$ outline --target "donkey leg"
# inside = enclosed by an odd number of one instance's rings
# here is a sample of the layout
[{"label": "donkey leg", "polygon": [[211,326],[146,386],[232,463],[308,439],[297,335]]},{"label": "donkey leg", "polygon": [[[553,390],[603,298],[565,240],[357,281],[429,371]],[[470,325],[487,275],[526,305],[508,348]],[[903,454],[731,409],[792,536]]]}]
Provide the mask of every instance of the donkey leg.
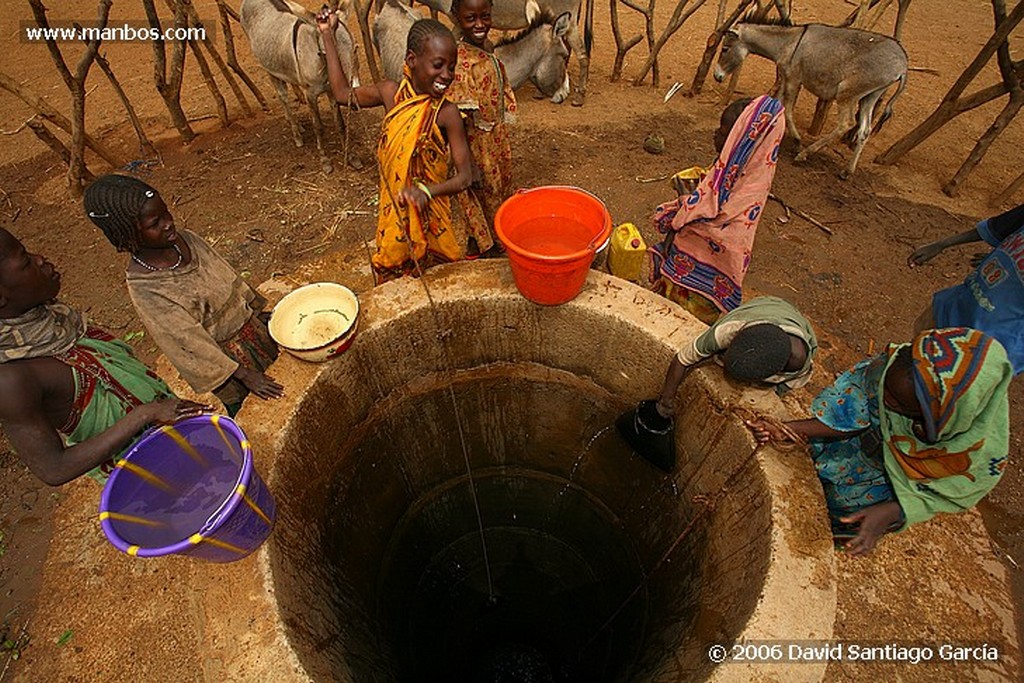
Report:
[{"label": "donkey leg", "polygon": [[572,106],[581,106],[584,104],[589,76],[589,64],[590,58],[581,51],[579,54],[579,81],[578,86],[571,102]]},{"label": "donkey leg", "polygon": [[377,64],[374,49],[374,44],[369,25],[369,16],[371,9],[375,3],[371,0],[357,0],[356,5],[356,15],[369,68],[373,82],[377,82],[381,80],[381,74]]},{"label": "donkey leg", "polygon": [[847,168],[840,174],[840,178],[844,180],[851,177],[855,170],[864,146],[870,134],[874,110],[880,101],[885,89],[884,88],[867,96],[861,101],[858,116],[858,125],[856,129],[853,152]]},{"label": "donkey leg", "polygon": [[813,137],[819,136],[826,120],[828,111],[831,105],[831,100],[818,98],[812,122],[808,130],[808,134]]},{"label": "donkey leg", "polygon": [[580,106],[584,105],[589,71],[589,56],[586,52],[577,23],[571,23],[571,28],[565,33],[565,38],[569,45],[571,52],[576,54],[579,66],[579,78],[570,103],[574,106]]},{"label": "donkey leg", "polygon": [[800,92],[801,86],[791,79],[785,79],[784,75],[780,71],[779,75],[782,79],[781,92],[781,99],[784,109],[784,116],[787,133],[799,148],[801,137],[796,127],[793,115],[798,97]]},{"label": "donkey leg", "polygon": [[364,164],[361,160],[358,155],[354,153],[350,147],[357,146],[349,144],[355,142],[354,137],[355,130],[345,123],[344,115],[339,104],[332,99],[332,112],[335,118],[335,122],[338,129],[343,146],[343,153],[344,163],[352,169],[358,171],[364,169]]},{"label": "donkey leg", "polygon": [[295,146],[301,148],[303,144],[301,129],[292,112],[287,89],[287,85],[284,81],[270,76],[271,80],[277,93],[283,107],[286,119],[291,129]]},{"label": "donkey leg", "polygon": [[318,96],[312,92],[308,92],[306,99],[311,113],[312,121],[317,148],[320,158],[322,168],[324,172],[329,174],[334,170],[331,162],[326,153],[323,141],[323,126],[318,104]]},{"label": "donkey leg", "polygon": [[815,153],[829,144],[839,139],[855,125],[857,118],[858,99],[837,101],[839,118],[836,128],[807,147],[796,156],[795,161],[802,162],[810,155]]}]

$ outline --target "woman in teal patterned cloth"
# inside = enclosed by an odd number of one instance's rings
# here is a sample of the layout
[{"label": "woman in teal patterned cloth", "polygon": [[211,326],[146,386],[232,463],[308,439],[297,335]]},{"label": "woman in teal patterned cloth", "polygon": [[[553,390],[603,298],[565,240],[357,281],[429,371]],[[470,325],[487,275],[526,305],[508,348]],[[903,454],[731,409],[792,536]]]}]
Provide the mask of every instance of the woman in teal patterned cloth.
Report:
[{"label": "woman in teal patterned cloth", "polygon": [[[922,331],[911,344],[891,345],[883,353],[858,363],[817,396],[812,405],[813,418],[785,423],[791,433],[807,439],[825,494],[834,536],[852,556],[870,553],[882,535],[928,519],[938,513],[968,510],[997,483],[1005,467],[1009,441],[1009,407],[1007,391],[1013,372],[1003,347],[991,337],[967,327]],[[764,419],[748,423],[759,442],[788,440],[789,435]]]}]

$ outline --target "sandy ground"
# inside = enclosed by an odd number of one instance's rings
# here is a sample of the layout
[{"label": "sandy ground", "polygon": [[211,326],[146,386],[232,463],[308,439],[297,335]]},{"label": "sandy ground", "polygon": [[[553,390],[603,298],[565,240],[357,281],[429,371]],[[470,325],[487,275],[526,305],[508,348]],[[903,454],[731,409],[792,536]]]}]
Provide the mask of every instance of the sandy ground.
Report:
[{"label": "sandy ground", "polygon": [[[940,16],[932,2],[911,7],[904,40],[912,65],[935,71],[914,71],[889,126],[870,140],[857,175],[847,182],[837,180],[847,149],[829,149],[798,166],[784,153],[773,193],[831,227],[831,236],[769,202],[759,232],[747,289],[790,298],[814,321],[824,340],[811,388],[796,399],[803,404],[835,374],[888,341],[907,340],[911,323],[934,291],[963,279],[972,249],[951,250],[924,268],[909,270],[904,260],[916,245],[969,228],[977,219],[1009,207],[990,202],[1018,174],[1024,127],[1015,120],[954,200],[939,192],[1001,107],[997,102],[962,117],[891,168],[868,162],[929,114],[991,32],[991,9],[984,2],[953,0]],[[149,45],[111,44],[106,52],[161,152],[162,161],[141,157],[123,112],[98,70],[89,79],[88,127],[165,194],[180,224],[204,234],[220,252],[258,283],[270,277],[310,280],[303,263],[326,258],[338,280],[360,289],[369,285],[364,245],[373,235],[376,171],[371,162],[379,114],[364,111],[350,118],[350,152],[367,161],[367,169],[322,174],[307,130],[307,148],[297,151],[275,100],[271,114],[245,119],[233,105],[234,124],[222,130],[211,102],[191,63],[182,98],[200,136],[187,148],[179,144],[151,82]],[[99,490],[88,480],[51,490],[37,483],[8,451],[0,457],[1,608],[11,641],[25,628],[31,640],[7,671],[19,680],[216,680],[224,673],[203,656],[203,643],[225,635],[205,632],[204,600],[188,589],[198,569],[186,560],[139,561],[120,556],[104,540],[94,517]],[[841,561],[836,638],[907,643],[998,643],[1000,662],[915,667],[903,664],[830,666],[829,679],[986,680],[1012,677],[1017,665],[1014,609],[1020,606],[1024,552],[1024,479],[1014,465],[978,512],[933,521],[884,543],[867,561]],[[606,6],[599,6],[589,102],[580,110],[533,99],[529,86],[520,92],[522,113],[513,139],[519,185],[576,184],[603,197],[616,222],[634,221],[650,234],[647,219],[654,205],[672,196],[664,175],[712,157],[711,134],[722,104],[710,81],[699,97],[661,100],[673,81],[689,83],[713,17],[706,7],[666,46],[658,89],[608,82],[613,51]],[[64,298],[117,334],[131,337],[143,359],[157,357],[124,292],[122,260],[68,198],[61,165],[27,130],[0,136],[0,223],[56,263],[64,274]],[[13,4],[0,9],[0,35],[10,39],[0,69],[65,110],[67,94],[43,47],[16,41],[19,22],[30,16],[26,5]],[[851,7],[835,0],[796,2],[797,21],[838,22]],[[751,60],[744,68],[738,94],[760,95],[774,78],[766,62]],[[30,114],[20,102],[0,91],[0,129],[14,132]],[[53,17],[89,19],[96,5],[77,0],[53,8]],[[273,91],[252,64],[244,37],[238,39],[240,56],[268,98]],[[1012,424],[1022,424],[1024,397],[1019,381],[1012,387]],[[653,157],[641,149],[650,132],[666,139],[666,153]],[[116,2],[111,19],[142,19],[137,6]],[[806,95],[797,106],[797,124],[806,127],[814,107]],[[645,57],[637,47],[628,57],[624,74],[630,79]],[[1011,462],[1021,455],[1021,434],[1012,434]],[[982,86],[995,81],[991,65],[978,80]],[[331,137],[334,159],[341,159],[341,140]],[[204,18],[213,3],[195,0]],[[1019,48],[1024,31],[1017,29],[1011,43]],[[659,8],[659,27],[673,7]],[[103,163],[91,158],[93,171],[104,172]],[[629,16],[628,32],[640,25]]]}]

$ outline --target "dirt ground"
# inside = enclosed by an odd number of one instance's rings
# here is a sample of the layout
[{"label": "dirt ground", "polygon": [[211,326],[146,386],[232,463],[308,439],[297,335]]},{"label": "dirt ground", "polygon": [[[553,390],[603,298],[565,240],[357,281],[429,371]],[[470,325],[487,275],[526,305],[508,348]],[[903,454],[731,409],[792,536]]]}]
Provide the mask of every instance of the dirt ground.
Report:
[{"label": "dirt ground", "polygon": [[[941,15],[925,0],[911,6],[903,40],[914,70],[891,123],[869,141],[857,174],[845,183],[837,178],[848,151],[834,147],[797,166],[790,151],[782,155],[773,190],[785,203],[818,219],[834,232],[830,235],[771,201],[760,224],[747,291],[788,297],[814,321],[823,339],[819,364],[803,403],[837,373],[889,341],[907,341],[912,322],[934,291],[963,279],[973,248],[952,249],[924,268],[909,269],[904,261],[916,245],[968,229],[975,221],[1024,201],[1021,195],[998,207],[990,203],[1019,172],[1024,122],[1013,121],[954,200],[940,191],[1002,106],[996,102],[961,117],[893,167],[876,167],[871,160],[928,115],[991,33],[991,7],[976,0],[949,0]],[[307,125],[307,148],[296,150],[269,84],[252,62],[244,36],[237,39],[240,57],[271,102],[272,112],[245,119],[229,98],[234,123],[222,130],[204,86],[190,63],[182,98],[200,136],[187,148],[179,143],[152,83],[149,44],[111,44],[106,53],[159,148],[161,159],[141,157],[131,129],[109,85],[95,67],[89,82],[88,127],[167,198],[180,225],[199,232],[256,284],[277,275],[300,280],[302,265],[323,258],[338,267],[338,279],[360,289],[368,285],[364,241],[373,238],[377,170],[372,162],[379,113],[362,111],[350,117],[350,152],[366,162],[362,172],[341,168],[341,141],[336,133],[328,139],[337,170],[326,176],[320,169]],[[120,557],[105,541],[94,518],[99,489],[86,480],[53,490],[38,483],[0,443],[0,612],[6,630],[3,672],[21,680],[201,680],[215,670],[199,651],[204,635],[191,622],[200,608],[184,588],[195,571],[183,559],[143,562]],[[856,680],[883,675],[907,680],[1007,678],[1014,671],[1024,583],[1024,475],[1013,465],[977,513],[936,520],[885,542],[870,559],[838,562],[839,610],[835,638],[906,642],[999,642],[1005,658],[996,666],[961,667],[939,675],[934,668],[832,666],[829,679]],[[712,7],[704,7],[664,49],[659,88],[608,81],[614,51],[606,5],[598,4],[590,89],[583,109],[536,100],[529,85],[520,92],[521,115],[513,137],[518,185],[574,184],[602,196],[616,222],[635,221],[653,239],[647,220],[655,205],[673,196],[665,177],[683,167],[710,161],[721,96],[710,79],[702,96],[662,98],[673,81],[689,83],[714,16]],[[62,165],[26,130],[15,132],[31,112],[19,101],[0,91],[0,222],[34,251],[48,255],[64,274],[63,298],[115,333],[131,339],[144,360],[156,360],[156,349],[145,335],[123,287],[123,262],[67,195]],[[0,69],[66,112],[68,96],[43,47],[16,39],[19,23],[31,16],[26,3],[7,3],[0,10],[0,33],[7,41]],[[841,0],[796,0],[796,21],[836,23],[852,9]],[[749,58],[737,94],[758,95],[772,86],[773,73],[764,60]],[[74,0],[52,7],[53,18],[90,20],[96,3]],[[1018,380],[1011,389],[1011,424],[1024,424],[1024,389]],[[136,3],[115,2],[110,22],[144,17]],[[142,597],[148,617],[129,637],[122,610],[136,612]],[[643,152],[643,139],[653,132],[665,138],[666,151],[657,157]],[[798,125],[806,129],[814,108],[806,94],[796,109]],[[646,56],[638,47],[628,56],[624,74],[631,79]],[[1013,587],[1012,596],[990,593],[1005,570]],[[1010,462],[1020,460],[1022,433],[1013,430]],[[194,0],[202,15],[213,21],[212,1]],[[978,83],[995,83],[997,70],[991,64]],[[668,2],[659,9],[659,28],[674,6]],[[630,34],[640,27],[633,14],[625,25]],[[1018,29],[1010,42],[1019,49],[1024,32]],[[106,171],[101,161],[89,157],[94,172]],[[129,578],[131,592],[115,584]]]}]

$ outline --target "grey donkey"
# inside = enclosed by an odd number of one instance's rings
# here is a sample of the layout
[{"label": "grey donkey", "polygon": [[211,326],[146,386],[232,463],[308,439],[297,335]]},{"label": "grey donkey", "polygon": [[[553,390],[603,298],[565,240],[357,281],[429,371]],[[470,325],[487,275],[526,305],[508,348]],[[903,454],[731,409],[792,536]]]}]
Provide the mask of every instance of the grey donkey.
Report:
[{"label": "grey donkey", "polygon": [[847,167],[840,175],[844,179],[853,174],[872,127],[876,106],[890,85],[898,81],[900,85],[886,104],[874,128],[876,132],[892,114],[893,103],[905,88],[908,66],[906,52],[896,40],[884,35],[866,31],[815,24],[792,26],[773,23],[756,23],[745,20],[726,33],[715,70],[715,79],[720,82],[740,65],[748,52],[765,57],[776,63],[780,80],[780,98],[784,106],[787,131],[799,143],[800,137],[793,120],[793,110],[801,87],[805,87],[820,99],[837,102],[838,120],[836,128],[801,151],[796,158],[798,162],[852,131],[852,154]]},{"label": "grey donkey", "polygon": [[[574,106],[583,106],[588,81],[590,54],[593,41],[593,0],[577,0],[534,0],[541,10],[556,18],[566,11],[570,14],[569,26],[564,36],[568,47],[575,52],[579,65],[579,79],[571,101]],[[492,8],[492,30],[523,30],[531,24],[527,9],[528,0],[494,0]],[[375,2],[379,12],[386,0],[355,0],[360,28],[364,33],[364,40],[368,38],[369,28],[366,24],[368,20],[369,3]],[[451,0],[415,0],[432,9],[450,16]],[[578,24],[582,7],[584,12],[582,36]]]},{"label": "grey donkey", "polygon": [[[562,102],[570,92],[567,65],[569,51],[564,38],[571,25],[571,16],[567,11],[554,18],[540,9],[534,0],[530,0],[527,7],[531,14],[530,24],[517,34],[496,44],[494,54],[503,63],[511,86],[516,89],[528,80],[532,81],[539,91],[556,103]],[[421,15],[394,0],[388,0],[378,12],[373,25],[373,38],[379,54],[384,78],[400,82],[406,53],[406,41],[409,29]]]},{"label": "grey donkey", "polygon": [[[253,54],[270,76],[284,109],[297,148],[303,146],[301,129],[290,108],[287,85],[297,86],[303,93],[311,113],[316,142],[324,172],[332,172],[332,165],[324,149],[322,123],[318,103],[320,95],[329,91],[326,67],[322,54],[323,47],[313,13],[291,0],[242,0],[240,8],[241,23],[249,39]],[[357,86],[358,67],[352,38],[343,22],[339,22],[335,35],[339,58],[346,74],[352,75],[354,82]],[[339,130],[343,130],[344,124],[338,105],[331,100],[331,106]]]}]

